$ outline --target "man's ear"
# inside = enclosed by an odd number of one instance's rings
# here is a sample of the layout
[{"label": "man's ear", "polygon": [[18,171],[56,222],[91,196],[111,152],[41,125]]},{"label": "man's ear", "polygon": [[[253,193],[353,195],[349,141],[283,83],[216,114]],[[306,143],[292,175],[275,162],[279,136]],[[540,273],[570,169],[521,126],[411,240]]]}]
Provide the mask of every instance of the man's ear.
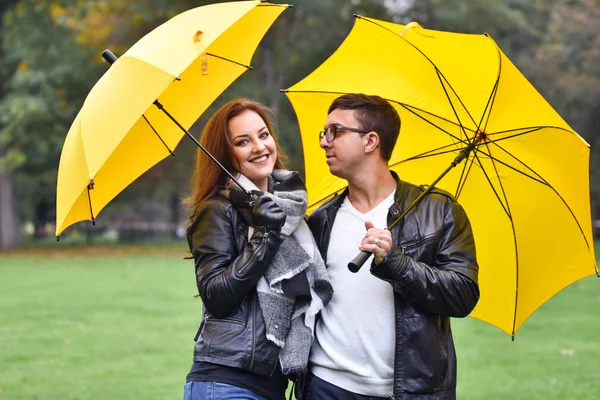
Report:
[{"label": "man's ear", "polygon": [[365,141],[365,153],[371,153],[377,150],[380,144],[380,140],[378,135],[376,132],[372,131],[364,135]]}]

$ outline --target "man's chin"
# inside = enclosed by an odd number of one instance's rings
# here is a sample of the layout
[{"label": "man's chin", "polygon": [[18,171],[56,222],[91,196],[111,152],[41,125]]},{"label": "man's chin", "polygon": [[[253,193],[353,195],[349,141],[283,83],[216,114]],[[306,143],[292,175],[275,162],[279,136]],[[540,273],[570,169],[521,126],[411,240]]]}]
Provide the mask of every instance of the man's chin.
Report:
[{"label": "man's chin", "polygon": [[330,174],[339,178],[345,179],[345,174],[344,174],[342,169],[338,168],[335,166],[330,165],[329,168]]}]

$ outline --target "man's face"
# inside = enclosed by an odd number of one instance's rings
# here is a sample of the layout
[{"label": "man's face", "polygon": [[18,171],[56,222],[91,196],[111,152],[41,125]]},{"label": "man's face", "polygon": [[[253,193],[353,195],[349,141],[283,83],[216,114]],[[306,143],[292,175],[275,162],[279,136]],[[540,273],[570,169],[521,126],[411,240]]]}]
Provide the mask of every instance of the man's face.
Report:
[{"label": "man's face", "polygon": [[[341,178],[347,179],[351,176],[361,163],[364,157],[364,135],[353,131],[340,129],[336,131],[335,139],[330,142],[324,136],[320,142],[320,147],[324,149],[326,153],[326,160],[332,174]],[[325,130],[332,125],[340,125],[344,127],[355,129],[362,129],[354,114],[353,110],[334,109],[328,116],[324,124]]]}]

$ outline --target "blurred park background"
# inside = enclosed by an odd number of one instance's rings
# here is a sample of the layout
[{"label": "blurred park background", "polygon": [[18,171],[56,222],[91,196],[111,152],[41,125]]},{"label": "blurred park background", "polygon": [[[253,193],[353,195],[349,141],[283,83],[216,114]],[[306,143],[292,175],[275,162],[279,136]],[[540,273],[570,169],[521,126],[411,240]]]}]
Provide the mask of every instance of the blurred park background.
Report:
[{"label": "blurred park background", "polygon": [[[181,399],[183,380],[191,362],[192,339],[201,315],[190,260],[184,260],[186,245],[183,237],[187,215],[180,201],[187,195],[195,148],[188,139],[182,139],[175,156],[165,159],[127,188],[101,212],[94,227],[89,221],[68,227],[57,244],[54,233],[57,168],[64,138],[88,92],[108,67],[99,56],[106,47],[119,55],[145,34],[180,11],[218,1],[177,0],[0,0],[0,399]],[[289,157],[288,167],[302,171],[304,164],[298,126],[290,103],[279,90],[289,87],[312,71],[338,47],[353,26],[353,13],[404,23],[415,20],[426,28],[472,33],[489,33],[513,62],[572,127],[591,145],[590,182],[593,220],[600,216],[600,0],[298,0],[271,27],[254,56],[253,69],[236,81],[190,129],[197,136],[212,111],[231,98],[241,96],[264,102],[275,110],[280,140]],[[600,297],[594,276],[577,282],[555,296],[525,323],[514,343],[501,331],[471,318],[454,321],[459,361],[459,399],[600,399],[598,320]]]}]

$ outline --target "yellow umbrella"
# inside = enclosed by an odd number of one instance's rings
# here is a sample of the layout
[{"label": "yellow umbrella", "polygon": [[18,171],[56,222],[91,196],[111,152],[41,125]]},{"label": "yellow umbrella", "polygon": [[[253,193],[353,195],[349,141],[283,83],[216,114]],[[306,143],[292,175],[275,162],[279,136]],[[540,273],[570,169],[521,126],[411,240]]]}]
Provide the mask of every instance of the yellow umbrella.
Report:
[{"label": "yellow umbrella", "polygon": [[[471,316],[487,322],[514,336],[521,325],[538,307],[564,287],[581,278],[598,272],[595,262],[591,224],[588,169],[590,148],[549,105],[487,35],[474,35],[426,30],[414,22],[405,26],[358,16],[352,31],[334,54],[307,77],[285,91],[297,114],[302,136],[309,201],[313,208],[345,186],[345,182],[329,174],[323,151],[319,147],[318,132],[322,130],[328,107],[339,94],[355,92],[378,95],[387,99],[397,108],[402,120],[402,128],[390,165],[404,180],[418,184],[433,184],[452,193],[464,207],[473,226],[480,269],[479,279],[481,298]],[[452,164],[461,152],[468,157],[455,169]],[[441,181],[435,182],[445,170]]]},{"label": "yellow umbrella", "polygon": [[107,50],[102,56],[113,64],[91,90],[68,132],[62,151],[58,173],[56,235],[75,222],[94,219],[103,208],[121,191],[144,172],[171,153],[182,137],[185,132],[218,96],[247,69],[255,50],[265,33],[287,6],[258,1],[239,1],[198,7],[177,15],[142,38],[118,59]]}]

